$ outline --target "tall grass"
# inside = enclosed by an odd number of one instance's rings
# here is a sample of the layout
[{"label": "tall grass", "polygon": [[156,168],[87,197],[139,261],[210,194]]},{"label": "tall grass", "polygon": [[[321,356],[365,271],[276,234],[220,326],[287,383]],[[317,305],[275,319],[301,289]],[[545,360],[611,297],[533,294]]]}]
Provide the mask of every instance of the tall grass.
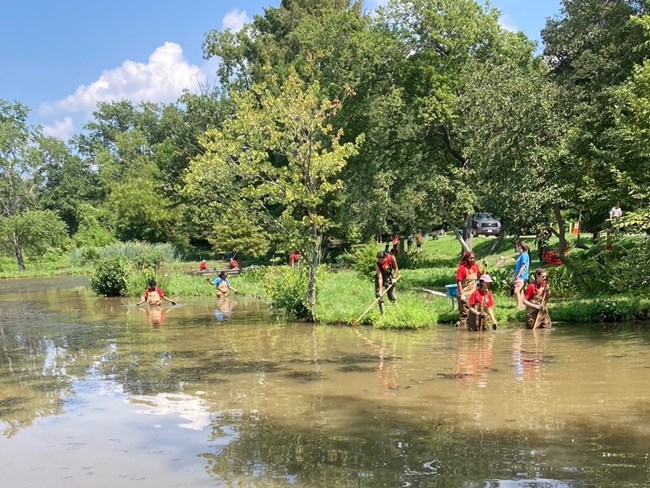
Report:
[{"label": "tall grass", "polygon": [[69,256],[69,263],[73,266],[81,266],[86,265],[89,259],[114,257],[119,256],[124,258],[129,262],[137,262],[145,259],[149,256],[153,255],[160,258],[163,262],[169,262],[176,261],[180,255],[179,251],[171,244],[153,244],[145,242],[135,241],[130,242],[119,242],[100,248],[88,248],[84,247],[75,249]]}]

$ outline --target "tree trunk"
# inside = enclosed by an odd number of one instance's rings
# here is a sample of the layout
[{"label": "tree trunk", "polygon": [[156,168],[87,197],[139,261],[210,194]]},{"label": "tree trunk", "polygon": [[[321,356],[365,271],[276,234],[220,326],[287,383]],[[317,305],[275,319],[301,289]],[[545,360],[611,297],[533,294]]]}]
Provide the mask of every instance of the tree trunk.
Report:
[{"label": "tree trunk", "polygon": [[505,236],[505,231],[502,230],[498,235],[490,249],[489,254],[493,254],[499,248],[503,241]]},{"label": "tree trunk", "polygon": [[458,230],[452,221],[448,213],[445,209],[441,207],[442,212],[447,225],[451,228],[454,235],[460,243],[462,248],[462,252],[471,252],[471,239],[469,243],[465,241],[462,234]]},{"label": "tree trunk", "polygon": [[471,250],[472,246],[473,229],[472,228],[472,215],[468,214],[465,219],[465,225],[463,231],[463,237],[466,243],[464,246],[461,242],[463,250],[467,251],[467,249]]},{"label": "tree trunk", "polygon": [[14,247],[15,254],[19,270],[23,271],[26,269],[25,265],[21,246],[17,236],[15,232],[12,235],[12,239]]},{"label": "tree trunk", "polygon": [[560,259],[564,265],[570,268],[574,268],[570,264],[565,258],[564,252],[566,245],[566,223],[563,217],[562,218],[560,207],[554,204],[553,210],[556,220],[558,224],[558,229],[557,236],[559,240],[558,249],[558,254]]},{"label": "tree trunk", "polygon": [[316,301],[316,282],[318,266],[319,266],[321,258],[321,252],[323,240],[323,234],[314,229],[313,236],[313,254],[310,269],[310,273],[308,287],[308,315],[307,320],[310,322],[316,322],[317,318],[316,313],[317,306]]}]

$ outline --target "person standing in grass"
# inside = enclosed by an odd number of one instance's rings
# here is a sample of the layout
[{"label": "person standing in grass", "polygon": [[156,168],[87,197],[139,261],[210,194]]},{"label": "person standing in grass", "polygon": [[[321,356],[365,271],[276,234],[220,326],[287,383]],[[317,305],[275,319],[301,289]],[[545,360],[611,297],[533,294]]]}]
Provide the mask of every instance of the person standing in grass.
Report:
[{"label": "person standing in grass", "polygon": [[547,274],[545,269],[536,269],[534,277],[534,282],[528,286],[524,294],[523,302],[526,307],[527,318],[526,319],[526,326],[529,330],[535,328],[535,323],[540,328],[551,328],[551,320],[548,312],[547,305],[550,290],[547,281]]},{"label": "person standing in grass", "polygon": [[148,283],[149,287],[145,289],[143,297],[136,305],[140,305],[146,302],[150,307],[161,307],[163,300],[175,305],[175,302],[167,298],[162,290],[156,286],[156,281],[151,279]]},{"label": "person standing in grass", "polygon": [[415,236],[416,244],[416,252],[419,253],[421,252],[423,243],[424,242],[424,238],[421,233],[419,233]]},{"label": "person standing in grass", "polygon": [[483,274],[480,278],[478,287],[472,294],[468,303],[470,312],[468,319],[468,328],[473,331],[480,330],[487,330],[486,317],[490,318],[492,322],[492,328],[496,331],[498,324],[493,313],[494,301],[493,296],[489,289],[490,284],[492,280],[488,274]]},{"label": "person standing in grass", "polygon": [[523,241],[518,241],[516,245],[516,251],[519,255],[515,265],[514,280],[513,292],[516,299],[517,307],[520,310],[524,308],[523,299],[524,286],[529,277],[530,258],[528,246]]},{"label": "person standing in grass", "polygon": [[468,326],[469,307],[468,303],[470,298],[476,289],[476,283],[481,273],[480,269],[476,262],[476,256],[472,251],[465,252],[457,269],[456,275],[457,291],[457,297],[459,313],[459,319],[457,326],[464,328]]},{"label": "person standing in grass", "polygon": [[295,267],[300,265],[301,261],[303,258],[303,256],[300,251],[296,250],[290,255],[289,261],[291,268],[294,269]]},{"label": "person standing in grass", "polygon": [[[385,290],[391,303],[396,303],[397,299],[395,286],[393,283],[399,276],[399,271],[396,259],[393,255],[380,251],[377,255],[377,261],[375,264],[375,295],[377,298],[381,297]],[[378,302],[383,303],[383,298]]]}]

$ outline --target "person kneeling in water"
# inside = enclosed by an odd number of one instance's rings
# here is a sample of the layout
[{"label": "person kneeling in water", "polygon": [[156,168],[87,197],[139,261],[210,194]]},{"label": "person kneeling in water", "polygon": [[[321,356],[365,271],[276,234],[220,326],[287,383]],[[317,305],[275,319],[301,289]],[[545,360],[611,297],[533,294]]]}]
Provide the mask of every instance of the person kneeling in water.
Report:
[{"label": "person kneeling in water", "polygon": [[492,281],[491,277],[487,274],[483,274],[479,280],[479,286],[471,295],[469,301],[469,306],[468,329],[473,331],[480,330],[487,330],[487,326],[484,318],[487,316],[492,320],[492,327],[495,331],[498,325],[493,312],[494,302],[492,293],[488,290],[489,285]]}]

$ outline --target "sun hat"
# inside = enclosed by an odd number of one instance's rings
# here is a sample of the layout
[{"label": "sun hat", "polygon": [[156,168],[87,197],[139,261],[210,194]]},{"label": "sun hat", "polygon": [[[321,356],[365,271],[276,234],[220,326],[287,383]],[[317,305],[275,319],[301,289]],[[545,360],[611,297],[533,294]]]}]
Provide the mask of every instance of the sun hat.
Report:
[{"label": "sun hat", "polygon": [[493,281],[491,277],[487,274],[483,274],[480,278],[480,281],[482,281],[486,283],[490,283]]}]

